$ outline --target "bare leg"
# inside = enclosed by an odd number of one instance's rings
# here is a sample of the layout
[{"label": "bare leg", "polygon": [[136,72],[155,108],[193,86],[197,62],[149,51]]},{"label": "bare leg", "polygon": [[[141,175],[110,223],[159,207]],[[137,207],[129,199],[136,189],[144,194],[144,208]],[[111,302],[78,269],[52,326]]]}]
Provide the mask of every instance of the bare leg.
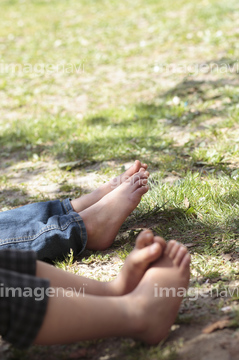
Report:
[{"label": "bare leg", "polygon": [[73,293],[67,295],[66,290],[62,289],[57,296],[49,298],[48,306],[46,315],[40,330],[35,340],[35,344],[46,344],[69,343],[84,340],[88,340],[116,336],[133,337],[144,341],[150,344],[155,344],[161,341],[167,334],[175,318],[182,299],[180,296],[164,296],[156,297],[154,293],[155,282],[159,288],[173,288],[177,290],[188,286],[190,257],[184,247],[179,246],[175,242],[166,248],[166,254],[147,271],[137,288],[130,294],[118,297],[110,297],[106,296],[102,297],[89,295],[78,297]]},{"label": "bare leg", "polygon": [[68,272],[58,269],[53,266],[37,260],[37,271],[36,275],[41,278],[49,278],[52,287],[61,287],[67,289],[74,289],[78,293],[82,293],[101,296],[118,296],[126,294],[134,290],[142,278],[150,264],[161,256],[166,246],[165,240],[157,236],[155,238],[150,230],[142,231],[137,238],[134,250],[128,256],[117,278],[110,282],[101,282],[72,274]]},{"label": "bare leg", "polygon": [[[142,163],[138,160],[136,160],[134,164],[126,171],[122,174],[117,177],[110,180],[109,182],[105,183],[91,193],[80,197],[71,201],[72,206],[75,211],[79,213],[81,211],[96,203],[98,201],[104,196],[110,192],[125,181],[130,177],[139,171],[145,171],[147,168],[147,164]],[[147,173],[149,176],[148,172]]]},{"label": "bare leg", "polygon": [[145,171],[135,174],[111,192],[103,197],[100,201],[79,213],[83,220],[86,227],[88,238],[86,248],[93,250],[103,250],[109,247],[112,243],[120,227],[128,216],[136,207],[139,203],[143,195],[148,191],[147,182],[148,176]]},{"label": "bare leg", "polygon": [[115,336],[130,335],[130,330],[127,329],[130,322],[130,318],[127,312],[127,306],[126,302],[123,298],[115,297],[110,297],[94,296],[90,295],[77,297],[74,293],[71,294],[64,289],[60,289],[57,296],[49,298],[47,310],[43,323],[37,336],[34,342],[36,344],[46,345],[71,343],[84,340],[89,340]]}]

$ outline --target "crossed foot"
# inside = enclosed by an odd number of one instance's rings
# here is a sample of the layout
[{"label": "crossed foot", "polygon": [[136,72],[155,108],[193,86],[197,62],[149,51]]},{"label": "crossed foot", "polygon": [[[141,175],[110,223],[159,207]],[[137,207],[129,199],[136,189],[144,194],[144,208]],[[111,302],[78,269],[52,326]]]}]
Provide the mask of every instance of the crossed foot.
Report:
[{"label": "crossed foot", "polygon": [[[107,194],[117,187],[136,173],[140,171],[145,171],[147,168],[147,164],[142,163],[138,160],[136,160],[134,164],[126,171],[122,174],[112,179],[108,182],[103,184],[98,188],[91,193],[80,197],[71,201],[72,206],[74,210],[75,211],[79,213],[79,212],[84,210],[97,202]],[[146,175],[149,175],[148,171]]]},{"label": "crossed foot", "polygon": [[[143,341],[149,344],[156,344],[166,337],[177,315],[179,307],[188,286],[190,274],[190,256],[185,247],[173,240],[169,241],[166,246],[165,241],[159,237],[154,237],[151,231],[146,230],[139,235],[136,241],[136,247],[126,260],[125,264],[118,279],[118,286],[120,286],[120,282],[125,284],[124,292],[129,293],[124,298],[127,311],[129,328],[129,336]],[[134,287],[134,291],[130,292]]]},{"label": "crossed foot", "polygon": [[82,197],[72,201],[72,205],[74,210],[79,213],[83,220],[87,231],[87,249],[96,250],[103,250],[109,247],[112,243],[122,224],[131,212],[136,208],[140,201],[143,194],[145,194],[148,190],[147,182],[149,174],[146,170],[148,166],[136,160],[133,166],[124,173],[116,178],[101,186],[93,192]]}]

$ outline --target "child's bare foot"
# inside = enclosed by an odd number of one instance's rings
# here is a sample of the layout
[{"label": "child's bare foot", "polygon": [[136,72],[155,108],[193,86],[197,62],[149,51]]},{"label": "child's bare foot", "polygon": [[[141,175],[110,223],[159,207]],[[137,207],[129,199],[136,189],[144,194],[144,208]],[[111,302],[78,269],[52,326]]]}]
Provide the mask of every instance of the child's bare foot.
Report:
[{"label": "child's bare foot", "polygon": [[87,231],[87,248],[94,250],[103,250],[109,247],[112,243],[120,227],[128,216],[136,207],[139,203],[143,194],[144,194],[148,191],[147,182],[148,177],[147,172],[143,171],[135,174],[125,181],[118,187],[106,195],[96,203],[79,213],[83,220]]},{"label": "child's bare foot", "polygon": [[166,246],[166,243],[164,239],[158,236],[154,237],[153,232],[149,230],[145,230],[139,234],[136,240],[135,247],[133,251],[129,255],[126,259],[124,264],[119,274],[116,279],[106,284],[110,287],[110,295],[116,296],[127,294],[134,290],[144,275],[150,264],[161,256]]},{"label": "child's bare foot", "polygon": [[133,334],[134,338],[141,340],[150,344],[156,344],[166,337],[177,315],[179,307],[188,286],[190,273],[190,256],[185,247],[174,241],[170,241],[167,246],[163,256],[150,267],[146,272],[140,283],[132,293],[126,296],[128,302],[130,315],[134,314],[133,324],[134,324]]},{"label": "child's bare foot", "polygon": [[[142,163],[138,160],[136,160],[134,164],[127,170],[122,174],[117,177],[112,179],[108,182],[103,184],[98,188],[91,193],[78,198],[71,201],[72,206],[74,210],[75,211],[79,213],[79,212],[84,210],[94,204],[107,194],[117,187],[136,173],[140,171],[145,171],[147,168],[147,164]],[[146,172],[148,176],[149,176],[149,172]]]}]

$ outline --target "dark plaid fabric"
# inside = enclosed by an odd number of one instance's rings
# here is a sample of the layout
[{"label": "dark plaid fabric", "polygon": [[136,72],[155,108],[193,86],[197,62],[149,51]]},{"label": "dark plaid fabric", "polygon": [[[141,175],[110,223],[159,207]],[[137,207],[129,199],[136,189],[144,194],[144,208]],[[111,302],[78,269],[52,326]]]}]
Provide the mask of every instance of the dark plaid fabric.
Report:
[{"label": "dark plaid fabric", "polygon": [[16,347],[23,349],[31,345],[37,334],[43,321],[47,306],[47,297],[45,291],[51,285],[47,279],[38,278],[35,276],[36,270],[36,254],[32,251],[6,250],[0,252],[0,333],[4,339],[12,344]]}]

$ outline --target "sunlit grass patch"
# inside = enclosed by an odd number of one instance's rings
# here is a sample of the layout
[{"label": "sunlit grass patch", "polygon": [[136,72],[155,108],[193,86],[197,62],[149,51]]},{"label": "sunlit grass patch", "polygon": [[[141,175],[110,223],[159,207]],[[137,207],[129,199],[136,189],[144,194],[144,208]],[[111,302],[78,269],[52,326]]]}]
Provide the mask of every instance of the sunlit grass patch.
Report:
[{"label": "sunlit grass patch", "polygon": [[172,184],[163,182],[162,178],[156,174],[153,175],[153,180],[159,182],[152,187],[139,206],[140,212],[145,213],[151,209],[159,207],[158,218],[159,225],[155,230],[164,237],[169,238],[175,235],[180,238],[180,241],[190,243],[195,240],[196,251],[204,251],[208,254],[215,254],[218,252],[228,252],[235,249],[237,243],[239,204],[238,181],[227,175],[216,176],[202,176],[197,173],[191,174],[190,172],[186,176],[177,180]]},{"label": "sunlit grass patch", "polygon": [[231,263],[230,261],[226,261],[220,256],[211,256],[196,254],[194,254],[192,258],[191,269],[192,278],[197,279],[201,278],[205,281],[208,279],[220,278],[224,280],[224,281],[234,279],[239,276],[239,267],[237,263]]}]

